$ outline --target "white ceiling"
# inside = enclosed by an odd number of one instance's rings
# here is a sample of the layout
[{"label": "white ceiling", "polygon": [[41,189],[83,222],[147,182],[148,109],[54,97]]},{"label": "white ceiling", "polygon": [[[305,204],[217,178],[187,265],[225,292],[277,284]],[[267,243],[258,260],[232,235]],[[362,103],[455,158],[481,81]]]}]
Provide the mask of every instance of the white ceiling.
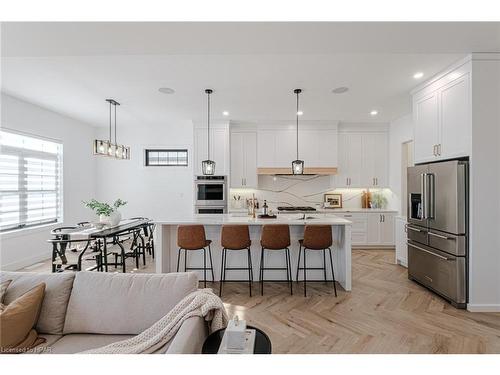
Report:
[{"label": "white ceiling", "polygon": [[[203,90],[208,87],[215,89],[212,99],[214,118],[222,118],[222,110],[230,111],[229,119],[239,121],[269,121],[294,119],[295,100],[292,90],[298,86],[304,90],[301,97],[305,120],[337,120],[349,122],[388,121],[410,112],[409,90],[467,53],[500,51],[500,23],[494,23],[212,23],[3,23],[2,28],[2,91],[97,126],[105,126],[107,122],[107,104],[103,99],[111,97],[122,103],[118,113],[119,125],[132,126],[158,125],[187,119],[202,120],[206,118],[206,98]],[[330,90],[339,86],[348,86],[350,90],[344,95],[333,95]],[[158,93],[158,87],[170,87],[176,90],[174,96]],[[411,76],[417,71],[424,71],[424,76],[419,82]],[[369,115],[371,109],[378,109],[379,115],[375,117]]]}]

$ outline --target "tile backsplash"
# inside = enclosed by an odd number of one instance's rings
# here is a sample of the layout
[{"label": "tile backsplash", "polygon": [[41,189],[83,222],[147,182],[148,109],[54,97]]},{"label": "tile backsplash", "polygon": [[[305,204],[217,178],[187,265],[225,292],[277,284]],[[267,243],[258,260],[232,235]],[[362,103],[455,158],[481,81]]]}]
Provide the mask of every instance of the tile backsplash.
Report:
[{"label": "tile backsplash", "polygon": [[[279,175],[275,176],[263,175],[258,175],[258,189],[230,189],[230,196],[229,210],[245,209],[245,198],[251,198],[254,193],[261,205],[265,199],[272,210],[279,206],[311,206],[315,208],[323,208],[324,193],[342,193],[343,208],[361,208],[361,195],[365,189],[359,188],[335,188],[332,183],[332,176],[326,176],[315,175],[307,176],[297,176]],[[369,188],[370,192],[383,194],[387,199],[389,208],[391,208],[394,195],[390,189],[377,189]]]}]

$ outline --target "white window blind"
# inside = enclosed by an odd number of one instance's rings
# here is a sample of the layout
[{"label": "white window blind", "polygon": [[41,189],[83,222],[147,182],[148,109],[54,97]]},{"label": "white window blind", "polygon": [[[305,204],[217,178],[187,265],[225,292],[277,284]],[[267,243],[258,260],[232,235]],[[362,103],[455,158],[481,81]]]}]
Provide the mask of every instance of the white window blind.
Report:
[{"label": "white window blind", "polygon": [[34,226],[62,221],[62,144],[55,142],[2,130],[0,134],[0,230],[2,231]]}]

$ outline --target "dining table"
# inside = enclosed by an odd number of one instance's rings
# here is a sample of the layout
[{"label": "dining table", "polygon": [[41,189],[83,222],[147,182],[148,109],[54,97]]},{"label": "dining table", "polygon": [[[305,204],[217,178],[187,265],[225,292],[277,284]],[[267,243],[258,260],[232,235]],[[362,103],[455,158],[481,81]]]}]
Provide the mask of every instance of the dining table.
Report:
[{"label": "dining table", "polygon": [[[53,245],[53,261],[54,259],[54,253],[62,259],[65,257],[65,253],[70,243],[79,242],[86,242],[86,246],[81,255],[87,250],[91,241],[97,242],[97,246],[102,247],[103,268],[107,273],[109,265],[116,265],[116,263],[109,263],[107,259],[108,257],[108,247],[110,238],[114,240],[118,237],[145,228],[151,223],[149,219],[126,219],[120,221],[116,226],[105,226],[98,228],[94,225],[71,227],[66,227],[57,231],[52,231],[53,238],[49,240]],[[144,237],[140,236],[141,245],[143,249],[145,248]],[[121,243],[117,242],[118,245],[124,250]],[[98,268],[95,265],[93,269]]]}]

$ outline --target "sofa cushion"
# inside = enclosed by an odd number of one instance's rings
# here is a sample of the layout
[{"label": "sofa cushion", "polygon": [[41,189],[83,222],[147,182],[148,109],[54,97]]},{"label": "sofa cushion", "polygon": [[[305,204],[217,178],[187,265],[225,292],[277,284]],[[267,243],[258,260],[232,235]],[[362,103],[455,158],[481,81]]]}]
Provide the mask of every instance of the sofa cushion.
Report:
[{"label": "sofa cushion", "polygon": [[53,345],[64,336],[61,335],[42,334],[38,336],[46,341],[42,343],[31,350],[31,351],[27,352],[27,354],[50,354],[52,351]]},{"label": "sofa cushion", "polygon": [[2,271],[0,274],[0,282],[7,280],[12,280],[7,290],[4,300],[4,304],[8,304],[26,292],[42,282],[46,284],[45,294],[37,324],[35,328],[39,333],[52,334],[62,334],[64,325],[67,307],[74,279],[74,273],[66,273],[50,274],[38,273],[16,272],[8,272]]},{"label": "sofa cushion", "polygon": [[112,335],[90,334],[70,334],[64,336],[53,344],[49,353],[52,354],[71,354],[97,348],[119,341],[133,337],[133,335]]},{"label": "sofa cushion", "polygon": [[64,334],[77,333],[116,334],[139,334],[168,313],[184,297],[198,288],[198,280],[195,273],[145,274],[133,274],[86,272],[80,272],[76,275],[68,307],[66,320],[64,328]]}]

